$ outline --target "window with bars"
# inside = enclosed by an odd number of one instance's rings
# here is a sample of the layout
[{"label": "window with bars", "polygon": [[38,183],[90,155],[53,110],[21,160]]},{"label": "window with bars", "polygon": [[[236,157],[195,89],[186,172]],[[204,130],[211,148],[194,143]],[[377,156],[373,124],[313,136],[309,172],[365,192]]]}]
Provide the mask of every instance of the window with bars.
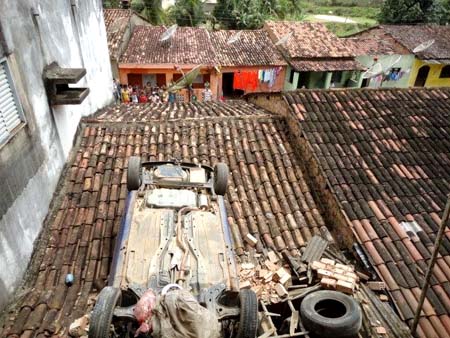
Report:
[{"label": "window with bars", "polygon": [[24,120],[20,105],[17,98],[15,89],[6,59],[0,59],[0,146],[7,142],[11,137],[16,129]]}]

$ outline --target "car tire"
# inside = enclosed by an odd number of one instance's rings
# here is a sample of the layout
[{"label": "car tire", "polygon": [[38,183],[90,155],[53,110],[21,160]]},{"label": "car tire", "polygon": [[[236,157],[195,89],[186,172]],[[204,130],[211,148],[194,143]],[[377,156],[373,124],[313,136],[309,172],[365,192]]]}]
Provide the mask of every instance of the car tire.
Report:
[{"label": "car tire", "polygon": [[129,159],[128,163],[127,180],[127,187],[129,191],[138,190],[141,184],[141,158],[137,156],[131,156]]},{"label": "car tire", "polygon": [[107,286],[102,289],[98,296],[96,303],[90,317],[89,329],[88,338],[109,338],[114,310],[120,301],[121,297],[121,293],[120,289],[111,286]]},{"label": "car tire", "polygon": [[229,171],[228,166],[224,163],[218,163],[214,168],[214,192],[218,195],[222,195],[222,196],[226,194],[228,181]]},{"label": "car tire", "polygon": [[244,289],[239,292],[239,297],[240,315],[237,334],[235,338],[255,338],[257,334],[258,324],[258,307],[257,298],[255,292],[249,289]]},{"label": "car tire", "polygon": [[327,337],[340,338],[347,338],[356,336],[361,328],[362,320],[361,310],[358,303],[351,297],[336,291],[318,291],[307,295],[301,304],[300,310],[302,323],[308,331],[316,337],[323,338]]}]

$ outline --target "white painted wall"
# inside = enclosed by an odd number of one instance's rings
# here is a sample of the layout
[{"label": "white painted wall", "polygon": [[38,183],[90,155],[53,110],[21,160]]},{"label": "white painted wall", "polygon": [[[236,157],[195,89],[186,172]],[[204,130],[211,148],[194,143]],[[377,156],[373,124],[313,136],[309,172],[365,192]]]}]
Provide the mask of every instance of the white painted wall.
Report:
[{"label": "white painted wall", "polygon": [[[7,296],[11,294],[20,281],[31,256],[34,242],[42,227],[54,191],[58,182],[60,174],[71,148],[80,118],[92,114],[97,110],[112,102],[112,76],[103,17],[101,0],[75,0],[76,6],[72,9],[71,0],[26,0],[4,1],[0,0],[0,20],[7,45],[12,50],[17,68],[16,79],[22,93],[25,114],[29,122],[24,131],[33,142],[40,141],[44,159],[32,178],[30,177],[22,191],[14,191],[16,197],[14,202],[0,220],[0,285],[5,287]],[[90,93],[86,100],[80,105],[49,107],[43,80],[43,68],[53,62],[57,62],[61,67],[86,68],[87,74],[76,86],[90,87]],[[8,185],[0,180],[0,189],[14,189],[13,185]],[[4,157],[4,153],[10,145],[6,144],[1,150],[0,159]],[[6,296],[0,297],[0,310],[5,304]],[[33,17],[31,7],[36,9],[40,16]]]}]

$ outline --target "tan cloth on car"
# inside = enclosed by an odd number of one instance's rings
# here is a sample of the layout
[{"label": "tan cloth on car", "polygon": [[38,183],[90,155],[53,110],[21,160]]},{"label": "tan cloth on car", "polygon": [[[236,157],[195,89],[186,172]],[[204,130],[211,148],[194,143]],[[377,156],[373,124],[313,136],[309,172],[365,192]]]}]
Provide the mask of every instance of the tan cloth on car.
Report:
[{"label": "tan cloth on car", "polygon": [[184,290],[174,290],[161,297],[153,310],[152,325],[153,331],[152,336],[155,338],[220,338],[220,325],[216,315],[199,304],[192,294]]}]

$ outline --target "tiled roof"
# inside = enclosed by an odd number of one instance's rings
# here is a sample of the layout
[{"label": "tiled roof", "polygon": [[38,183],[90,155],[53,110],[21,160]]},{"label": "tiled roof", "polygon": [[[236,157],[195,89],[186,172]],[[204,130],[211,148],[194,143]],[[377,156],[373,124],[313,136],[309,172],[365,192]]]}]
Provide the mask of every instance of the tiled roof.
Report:
[{"label": "tiled roof", "polygon": [[[378,273],[386,284],[404,320],[411,325],[414,312],[416,308],[425,274],[447,195],[450,191],[450,88],[435,89],[345,90],[317,91],[302,91],[286,94],[285,98],[291,107],[291,113],[296,116],[307,140],[311,146],[329,186],[357,239],[365,250]],[[450,230],[446,229],[445,236],[435,268],[419,324],[419,335],[424,338],[450,338]]]},{"label": "tiled roof", "polygon": [[315,72],[328,71],[333,71],[356,70],[363,70],[364,68],[360,63],[355,60],[351,59],[339,59],[335,60],[331,59],[301,60],[296,59],[294,60],[290,60],[290,64],[295,70],[300,71],[311,71]]},{"label": "tiled roof", "polygon": [[110,55],[116,58],[118,57],[119,49],[123,37],[132,14],[132,11],[127,9],[104,9],[104,17],[107,35],[108,46]]},{"label": "tiled roof", "polygon": [[221,30],[210,33],[212,42],[216,53],[219,64],[223,66],[240,66],[244,65],[251,66],[278,65],[287,65],[283,57],[269,37],[265,30],[245,30],[241,31],[239,39],[232,43],[227,43],[228,39],[240,31],[226,30]]},{"label": "tiled roof", "polygon": [[285,21],[267,21],[265,27],[275,42],[290,33],[292,34],[288,41],[279,47],[287,52],[288,56],[292,58],[321,58],[352,57],[355,55],[351,45],[348,44],[345,39],[341,39],[329,31],[326,26],[320,23]]},{"label": "tiled roof", "polygon": [[434,44],[422,52],[417,53],[418,56],[423,59],[450,59],[450,26],[428,25],[384,25],[380,26],[395,39],[411,51],[420,44],[430,40],[435,40]]},{"label": "tiled roof", "polygon": [[260,116],[273,116],[270,112],[264,110],[256,106],[243,101],[238,101],[238,109],[234,109],[234,105],[229,103],[225,105],[214,101],[209,102],[183,103],[175,103],[171,105],[162,103],[134,104],[112,106],[100,111],[91,117],[84,119],[88,121],[134,122],[149,122],[156,121],[202,119],[215,118],[221,119],[226,118]]},{"label": "tiled roof", "polygon": [[185,27],[178,27],[173,37],[169,40],[163,41],[159,41],[166,28],[162,26],[136,26],[133,33],[127,48],[120,59],[120,63],[131,64],[166,64],[189,65],[211,65],[216,64],[215,53],[207,30],[203,28]]},{"label": "tiled roof", "polygon": [[[249,116],[249,105],[216,103],[211,103],[211,113],[206,104],[184,105],[186,112],[181,116],[198,116],[197,120],[175,121],[171,119],[179,114],[169,112],[177,106],[166,105],[169,114],[163,116],[164,107],[156,111],[157,119],[149,118],[153,123],[85,122],[80,127],[80,132],[65,171],[62,176],[61,188],[54,198],[54,212],[49,215],[30,267],[30,272],[20,298],[7,316],[4,328],[0,328],[0,336],[11,337],[33,337],[41,335],[67,336],[67,325],[86,312],[96,294],[108,275],[114,244],[124,209],[127,194],[126,183],[127,158],[132,155],[140,155],[146,160],[167,160],[175,158],[214,165],[217,161],[224,161],[229,164],[231,175],[226,201],[229,223],[244,236],[249,232],[260,240],[256,248],[261,251],[261,243],[280,251],[287,248],[295,253],[315,234],[326,233],[324,223],[302,174],[299,159],[290,145],[284,121],[281,117],[269,117],[265,114]],[[69,288],[64,285],[65,275],[70,272],[75,275],[75,284]],[[236,252],[241,252],[244,245],[241,238],[235,238]],[[110,115],[116,120],[125,120],[112,107]],[[207,112],[203,118],[195,110],[202,106]],[[151,106],[140,105],[148,114],[152,114]],[[220,119],[215,116],[235,116]]]},{"label": "tiled roof", "polygon": [[355,55],[380,55],[403,54],[410,54],[409,50],[398,43],[395,39],[383,29],[380,27],[374,27],[361,32],[355,34],[345,40],[352,44]]}]

